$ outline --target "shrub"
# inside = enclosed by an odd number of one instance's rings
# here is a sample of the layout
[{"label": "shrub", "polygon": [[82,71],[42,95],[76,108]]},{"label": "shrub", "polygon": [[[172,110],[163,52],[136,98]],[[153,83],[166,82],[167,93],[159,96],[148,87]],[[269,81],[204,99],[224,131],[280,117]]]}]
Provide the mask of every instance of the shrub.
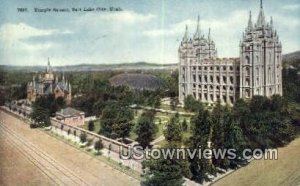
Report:
[{"label": "shrub", "polygon": [[80,136],[80,141],[81,143],[85,143],[87,141],[87,137],[86,133],[81,133]]}]

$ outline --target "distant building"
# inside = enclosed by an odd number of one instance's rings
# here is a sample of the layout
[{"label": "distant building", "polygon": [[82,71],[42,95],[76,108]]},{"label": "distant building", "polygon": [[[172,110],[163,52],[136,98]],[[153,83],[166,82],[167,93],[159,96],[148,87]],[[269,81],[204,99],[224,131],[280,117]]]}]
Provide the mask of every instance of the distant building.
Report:
[{"label": "distant building", "polygon": [[37,97],[51,94],[55,94],[55,98],[59,97],[63,97],[67,105],[71,103],[72,96],[71,91],[71,85],[65,78],[63,74],[61,81],[58,80],[58,76],[55,77],[49,60],[48,59],[48,64],[46,69],[45,72],[40,73],[37,80],[36,81],[35,76],[34,76],[32,81],[27,84],[27,99],[30,103],[35,101]]},{"label": "distant building", "polygon": [[109,79],[110,84],[113,86],[124,86],[128,87],[132,89],[141,90],[155,90],[164,88],[164,84],[161,79],[153,75],[148,74],[130,73],[123,73],[114,76]]},{"label": "distant building", "polygon": [[207,37],[201,34],[199,19],[197,29],[192,39],[189,36],[187,27],[178,51],[179,55],[179,100],[182,104],[185,97],[191,95],[199,101],[211,104],[219,100],[223,104],[233,104],[239,98],[247,99],[257,95],[269,97],[275,94],[282,95],[282,56],[281,58],[282,48],[281,43],[278,38],[277,31],[274,29],[272,17],[269,23],[266,22],[262,4],[262,1],[257,21],[253,26],[251,12],[250,13],[248,24],[240,42],[240,58],[233,58],[221,59],[217,58],[217,50],[211,36],[210,28]]},{"label": "distant building", "polygon": [[56,112],[56,116],[55,117],[57,120],[69,125],[75,126],[79,126],[84,125],[85,117],[85,113],[83,112],[70,107],[66,107],[68,108],[63,109],[58,112]]}]

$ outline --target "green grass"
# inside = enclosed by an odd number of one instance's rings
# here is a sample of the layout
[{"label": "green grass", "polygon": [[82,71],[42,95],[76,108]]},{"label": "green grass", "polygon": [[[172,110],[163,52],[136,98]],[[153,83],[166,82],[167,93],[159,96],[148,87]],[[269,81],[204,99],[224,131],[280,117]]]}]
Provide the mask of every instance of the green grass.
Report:
[{"label": "green grass", "polygon": [[[155,124],[156,125],[158,130],[157,131],[155,135],[155,139],[159,137],[164,134],[163,133],[164,127],[171,117],[172,117],[176,114],[170,114],[166,113],[156,112],[154,120]],[[131,121],[135,124],[134,125],[129,135],[129,138],[136,141],[137,135],[134,131],[134,129],[137,123],[139,118],[144,111],[143,109],[136,109],[138,110],[133,110],[134,114],[134,119]],[[190,120],[191,118],[192,117],[179,115],[179,119],[181,123],[185,119],[186,119],[188,126],[189,129],[190,127]],[[98,133],[101,128],[100,121],[100,119],[94,121],[95,128],[93,132]],[[189,131],[183,133],[184,138],[188,138],[190,135]],[[88,130],[88,122],[85,122],[85,123],[81,128]]]},{"label": "green grass", "polygon": [[[161,109],[168,110],[173,110],[171,106],[169,105],[161,104],[160,107]],[[176,106],[175,111],[181,112],[185,112],[185,110],[181,107],[177,107]]]}]

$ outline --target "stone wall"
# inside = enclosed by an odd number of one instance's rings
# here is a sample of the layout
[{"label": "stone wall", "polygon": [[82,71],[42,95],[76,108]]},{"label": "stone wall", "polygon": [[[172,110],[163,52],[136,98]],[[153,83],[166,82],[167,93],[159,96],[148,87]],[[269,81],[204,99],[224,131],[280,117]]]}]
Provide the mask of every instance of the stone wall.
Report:
[{"label": "stone wall", "polygon": [[129,146],[123,143],[117,141],[98,134],[96,134],[87,130],[77,127],[63,123],[53,118],[51,118],[51,124],[54,129],[52,130],[59,130],[64,131],[69,135],[74,135],[75,137],[79,137],[81,133],[86,133],[87,137],[88,140],[92,140],[92,144],[93,144],[101,138],[104,148],[109,149],[114,152],[119,153],[119,152],[122,146],[123,152],[127,153],[129,148]]}]

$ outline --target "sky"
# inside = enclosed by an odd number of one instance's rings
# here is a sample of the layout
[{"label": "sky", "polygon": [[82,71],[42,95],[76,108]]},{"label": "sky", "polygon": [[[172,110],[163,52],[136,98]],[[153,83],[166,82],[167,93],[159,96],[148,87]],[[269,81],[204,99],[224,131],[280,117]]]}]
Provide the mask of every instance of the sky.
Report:
[{"label": "sky", "polygon": [[[260,4],[259,0],[149,0],[25,0],[0,0],[0,65],[46,65],[48,57],[52,65],[97,64],[105,64],[139,62],[141,61],[165,64],[178,62],[178,49],[185,30],[185,25],[188,25],[190,36],[195,33],[198,14],[200,17],[201,32],[206,36],[210,27],[212,38],[215,41],[219,57],[239,57],[239,41],[247,24],[250,10],[252,13],[253,22],[256,22]],[[300,50],[300,39],[299,35],[300,25],[300,0],[263,0],[263,7],[268,23],[272,15],[274,24],[283,47],[283,54]],[[96,11],[99,8],[111,8],[121,8],[123,11]],[[49,8],[51,12],[35,12],[34,8],[44,9]],[[54,12],[53,8],[70,10],[70,12]],[[27,12],[20,12],[17,8],[27,8]],[[81,8],[81,11],[72,12],[72,8]],[[83,11],[88,8],[94,8],[94,11]]]}]

